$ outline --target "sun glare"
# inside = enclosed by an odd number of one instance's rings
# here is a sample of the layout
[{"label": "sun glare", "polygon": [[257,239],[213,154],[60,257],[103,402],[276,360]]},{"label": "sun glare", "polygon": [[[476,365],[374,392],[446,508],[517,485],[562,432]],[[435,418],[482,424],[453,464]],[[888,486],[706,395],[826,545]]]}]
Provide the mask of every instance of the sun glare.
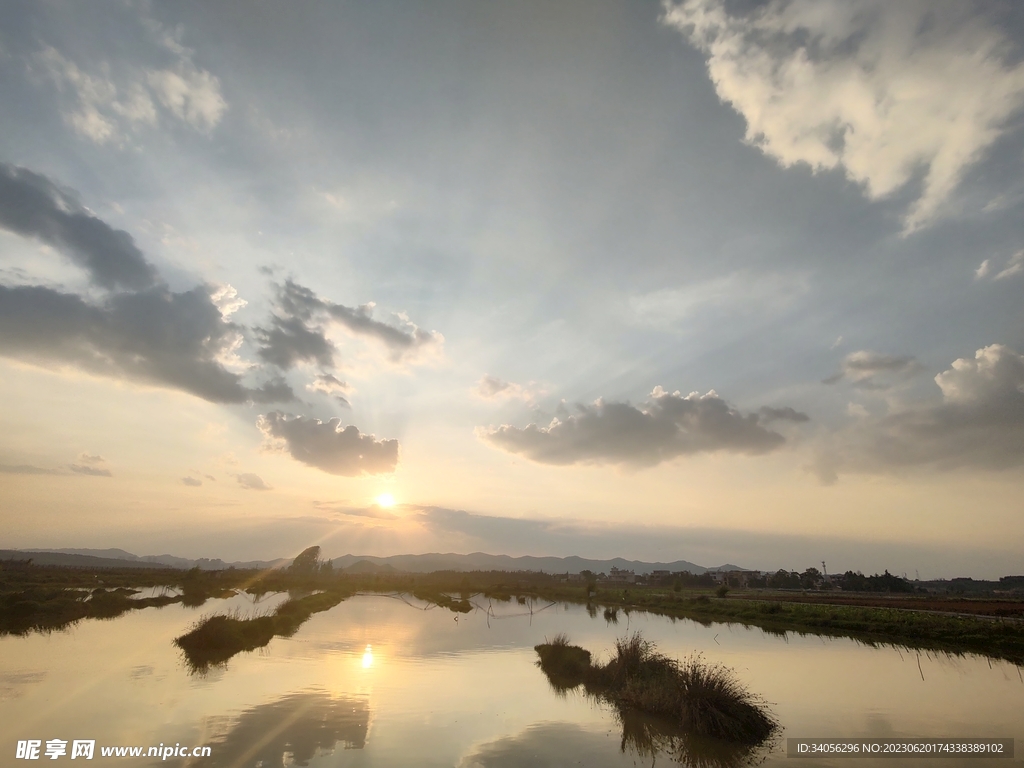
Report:
[{"label": "sun glare", "polygon": [[362,666],[364,669],[369,668],[373,665],[373,658],[372,647],[371,645],[367,645],[362,658]]},{"label": "sun glare", "polygon": [[394,506],[395,502],[394,496],[389,493],[385,493],[378,496],[375,500],[378,506],[383,507],[390,507]]}]

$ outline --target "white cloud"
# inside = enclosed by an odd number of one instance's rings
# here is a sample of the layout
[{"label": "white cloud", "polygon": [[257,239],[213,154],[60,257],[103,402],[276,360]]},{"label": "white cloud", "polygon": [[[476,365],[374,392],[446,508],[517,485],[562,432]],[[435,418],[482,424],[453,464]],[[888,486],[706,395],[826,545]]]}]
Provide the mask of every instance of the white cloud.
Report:
[{"label": "white cloud", "polygon": [[169,109],[174,115],[201,131],[208,132],[218,124],[227,108],[227,103],[221,93],[219,79],[205,70],[200,70],[190,65],[183,65],[176,71],[168,69],[148,72],[147,81],[162,105]]},{"label": "white cloud", "polygon": [[935,379],[947,403],[969,404],[1014,393],[1024,393],[1024,357],[1004,345],[994,344],[976,351],[974,359],[962,358],[954,361],[950,369],[937,375]]},{"label": "white cloud", "polygon": [[79,134],[98,144],[122,141],[130,130],[159,124],[159,114],[154,98],[173,115],[198,130],[209,133],[218,123],[229,106],[221,93],[219,79],[207,71],[196,68],[189,59],[190,52],[184,49],[175,69],[149,70],[144,77],[123,73],[116,79],[109,65],[102,63],[92,72],[88,72],[47,44],[32,57],[32,65],[39,68],[66,98],[62,114],[67,123]]},{"label": "white cloud", "polygon": [[992,259],[985,259],[975,271],[975,279],[979,281],[989,277],[992,281],[1000,281],[1024,273],[1024,250],[1020,250],[1007,260],[1004,267],[994,274],[993,271],[999,268],[993,266]]},{"label": "white cloud", "polygon": [[210,295],[212,303],[216,305],[224,319],[228,318],[237,311],[247,306],[248,302],[238,296],[237,290],[229,284],[216,285]]},{"label": "white cloud", "polygon": [[1020,274],[1024,271],[1024,249],[1016,253],[1008,262],[1006,267],[994,276],[993,280],[1000,280]]},{"label": "white cloud", "polygon": [[775,0],[741,17],[728,14],[723,0],[685,0],[678,5],[666,0],[663,22],[678,29],[708,56],[708,70],[720,98],[739,112],[747,121],[746,140],[786,167],[805,162],[816,170],[840,168],[873,199],[886,198],[923,172],[921,193],[903,219],[906,233],[935,221],[964,173],[1003,132],[1009,118],[1024,106],[1024,63],[1007,62],[1008,39],[996,23],[968,3],[919,0]]}]

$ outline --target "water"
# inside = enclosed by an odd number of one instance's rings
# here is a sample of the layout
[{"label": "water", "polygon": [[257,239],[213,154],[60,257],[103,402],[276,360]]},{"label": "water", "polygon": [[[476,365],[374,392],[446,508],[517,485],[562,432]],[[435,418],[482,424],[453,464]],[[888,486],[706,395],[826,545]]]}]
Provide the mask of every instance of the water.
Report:
[{"label": "water", "polygon": [[[869,647],[850,640],[793,635],[783,638],[733,625],[701,625],[634,613],[610,626],[600,613],[592,619],[583,606],[535,604],[532,617],[521,604],[495,602],[493,617],[482,611],[457,615],[444,609],[423,610],[419,600],[360,595],[312,618],[291,638],[276,638],[263,651],[239,655],[204,676],[191,676],[173,640],[203,615],[239,607],[243,612],[273,609],[286,596],[268,596],[257,604],[242,594],[191,610],[175,605],[132,612],[110,621],[83,621],[65,632],[0,639],[0,765],[33,764],[13,759],[18,739],[95,739],[98,745],[207,745],[212,755],[191,760],[136,757],[125,765],[258,766],[262,768],[293,766],[598,766],[672,765],[668,755],[644,756],[622,746],[622,728],[609,708],[580,695],[557,696],[535,664],[534,645],[561,632],[597,655],[607,657],[616,637],[638,628],[665,653],[679,658],[700,650],[708,661],[725,663],[753,691],[769,701],[784,730],[762,764],[793,767],[899,765],[887,760],[796,760],[784,756],[785,737],[1016,737],[1016,760],[973,761],[992,766],[1024,763],[1024,680],[1015,666],[978,657],[953,657]],[[915,759],[913,765],[964,765],[969,761]],[[96,754],[96,764],[123,762]]]}]

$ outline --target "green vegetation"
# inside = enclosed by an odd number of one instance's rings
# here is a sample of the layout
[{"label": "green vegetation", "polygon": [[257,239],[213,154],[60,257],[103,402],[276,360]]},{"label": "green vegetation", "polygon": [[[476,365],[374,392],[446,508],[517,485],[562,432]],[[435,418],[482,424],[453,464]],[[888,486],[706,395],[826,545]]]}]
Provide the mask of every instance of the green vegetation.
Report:
[{"label": "green vegetation", "polygon": [[681,732],[747,746],[756,746],[767,740],[779,726],[765,704],[747,691],[725,667],[707,664],[697,655],[680,663],[661,654],[638,632],[616,641],[616,653],[607,664],[593,663],[589,651],[569,644],[565,635],[559,635],[550,642],[534,647],[539,657],[538,664],[556,690],[562,692],[582,685],[588,694],[613,704],[624,719],[629,709],[664,718],[677,726]]}]

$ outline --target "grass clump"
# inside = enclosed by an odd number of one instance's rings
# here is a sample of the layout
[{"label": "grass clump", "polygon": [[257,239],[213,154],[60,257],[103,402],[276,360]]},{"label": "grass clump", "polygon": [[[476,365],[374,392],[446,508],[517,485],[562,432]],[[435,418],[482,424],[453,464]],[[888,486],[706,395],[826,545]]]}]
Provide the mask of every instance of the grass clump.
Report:
[{"label": "grass clump", "polygon": [[591,668],[591,655],[589,651],[570,644],[567,636],[563,633],[558,633],[553,639],[535,647],[539,660],[538,664],[545,673],[552,687],[560,694],[583,684]]},{"label": "grass clump", "polygon": [[185,634],[175,639],[174,643],[184,652],[187,664],[193,673],[204,673],[212,666],[224,664],[237,653],[254,650],[266,646],[275,637],[290,637],[315,613],[330,609],[347,597],[347,592],[321,592],[299,598],[293,598],[283,603],[272,613],[243,618],[239,611],[205,617],[198,622]]},{"label": "grass clump", "polygon": [[617,640],[614,656],[605,664],[593,663],[589,651],[570,644],[563,634],[535,648],[540,658],[539,665],[557,690],[564,691],[582,684],[589,694],[616,705],[623,723],[633,720],[631,713],[637,711],[664,718],[687,734],[753,747],[767,740],[779,725],[764,703],[745,688],[728,669],[720,665],[709,664],[698,654],[680,663],[658,652],[655,646],[637,633]]}]

